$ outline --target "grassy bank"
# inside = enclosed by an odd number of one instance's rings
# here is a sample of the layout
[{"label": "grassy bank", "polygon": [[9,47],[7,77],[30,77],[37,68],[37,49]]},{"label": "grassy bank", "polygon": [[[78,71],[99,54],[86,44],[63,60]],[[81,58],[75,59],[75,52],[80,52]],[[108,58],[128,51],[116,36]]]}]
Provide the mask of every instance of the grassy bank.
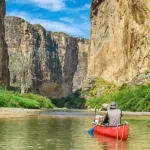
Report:
[{"label": "grassy bank", "polygon": [[0,88],[0,107],[5,107],[18,108],[22,107],[20,108],[30,108],[34,109],[47,108],[54,108],[54,106],[48,98],[35,94],[29,93],[21,94],[17,92],[16,93],[13,91],[3,90],[5,89]]},{"label": "grassy bank", "polygon": [[98,97],[93,96],[89,97],[87,101],[86,100],[86,105],[91,107],[93,108],[95,107],[100,108],[102,103],[109,103],[112,101],[118,102],[117,103],[119,107],[120,108],[125,111],[142,112],[150,112],[150,83],[149,85],[131,86],[133,87],[124,84],[123,85],[114,91],[109,93],[105,93]]}]

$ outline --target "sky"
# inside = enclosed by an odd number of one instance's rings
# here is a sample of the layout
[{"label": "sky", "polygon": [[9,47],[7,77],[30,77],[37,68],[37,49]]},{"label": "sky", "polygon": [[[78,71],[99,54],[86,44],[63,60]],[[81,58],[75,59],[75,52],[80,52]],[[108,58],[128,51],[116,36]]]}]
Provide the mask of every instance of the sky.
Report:
[{"label": "sky", "polygon": [[6,0],[6,16],[15,16],[20,17],[24,19],[32,24],[41,24],[47,31],[58,32],[64,32],[72,36],[79,37],[81,37],[89,39],[90,35],[90,9],[91,1],[93,0]]}]

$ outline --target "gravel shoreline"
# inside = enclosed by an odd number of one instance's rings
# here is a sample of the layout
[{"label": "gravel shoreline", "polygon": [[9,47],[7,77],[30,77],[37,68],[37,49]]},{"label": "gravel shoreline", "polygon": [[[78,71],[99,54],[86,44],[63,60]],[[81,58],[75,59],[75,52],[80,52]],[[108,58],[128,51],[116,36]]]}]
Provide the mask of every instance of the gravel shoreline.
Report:
[{"label": "gravel shoreline", "polygon": [[[0,118],[15,118],[33,116],[42,115],[42,116],[45,114],[41,113],[47,110],[36,109],[32,109],[16,108],[0,108]],[[122,111],[123,115],[128,116],[150,116],[150,112],[129,112],[123,111],[123,113]],[[106,114],[106,111],[99,111],[96,113]],[[81,110],[77,109],[77,111],[88,111],[86,110]],[[62,109],[58,109],[60,111]],[[56,109],[54,109],[54,110],[58,110]],[[62,110],[64,110],[63,108]]]}]

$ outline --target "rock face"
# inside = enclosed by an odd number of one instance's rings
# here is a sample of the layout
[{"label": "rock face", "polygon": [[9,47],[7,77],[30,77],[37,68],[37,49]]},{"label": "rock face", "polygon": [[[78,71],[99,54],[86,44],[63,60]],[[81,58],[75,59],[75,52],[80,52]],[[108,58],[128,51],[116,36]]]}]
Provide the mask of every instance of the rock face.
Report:
[{"label": "rock face", "polygon": [[73,82],[73,92],[81,88],[82,87],[82,83],[85,78],[87,74],[88,60],[88,53],[89,45],[89,41],[82,38],[78,38],[77,40],[78,44],[78,62],[77,69],[74,75]]},{"label": "rock face", "polygon": [[5,8],[5,0],[1,0],[0,3],[0,85],[4,85],[8,86],[9,84],[9,78],[8,63],[8,57],[7,46],[5,40],[5,35],[4,24]]},{"label": "rock face", "polygon": [[91,23],[92,25],[91,30],[91,34],[89,55],[88,70],[88,78],[101,77],[105,79],[105,80],[112,81],[115,83],[120,84],[126,81],[131,81],[136,75],[146,71],[150,70],[150,2],[147,0],[93,0],[91,7]]},{"label": "rock face", "polygon": [[[5,21],[6,41],[8,45],[9,54],[10,60],[9,66],[10,70],[11,86],[21,88],[21,92],[31,91],[50,97],[57,98],[66,97],[72,92],[73,88],[73,81],[75,73],[80,71],[77,70],[78,62],[78,54],[81,50],[85,46],[79,47],[84,43],[88,45],[88,43],[83,42],[86,40],[70,37],[69,35],[62,33],[54,33],[46,31],[42,26],[38,25],[32,25],[24,20],[20,18],[14,17],[6,17]],[[87,56],[85,60],[87,62]],[[88,68],[85,66],[85,70]]]},{"label": "rock face", "polygon": [[[59,85],[54,83],[44,85],[41,91],[42,91],[46,92],[42,94],[47,95],[49,94],[47,93],[53,93],[54,97],[53,95],[54,98],[58,97],[57,98],[65,97],[72,93],[72,91],[74,91],[81,88],[81,84],[84,78],[87,71],[87,61],[88,57],[87,57],[89,42],[88,44],[88,40],[81,38],[75,38],[68,35],[64,33],[58,32],[56,32],[52,34],[52,38],[56,43],[56,51],[58,52],[59,60],[61,68],[61,82]],[[78,74],[78,78],[77,76]]]},{"label": "rock face", "polygon": [[23,93],[30,90],[31,89],[37,89],[38,91],[38,87],[45,81],[49,80],[54,81],[58,81],[58,83],[61,79],[61,74],[60,65],[58,61],[54,62],[53,60],[59,60],[58,58],[58,54],[55,50],[56,45],[54,41],[52,41],[51,37],[51,33],[46,32],[44,28],[42,26],[38,25],[32,25],[22,19],[14,17],[7,17],[6,16],[5,21],[6,41],[8,45],[9,58],[10,78],[10,82],[11,86],[19,87],[21,88],[21,92]]},{"label": "rock face", "polygon": [[142,85],[146,84],[144,85],[150,84],[150,72],[145,73],[147,72],[143,73],[142,73],[138,75],[130,81],[129,85],[134,85],[132,86],[137,85]]}]

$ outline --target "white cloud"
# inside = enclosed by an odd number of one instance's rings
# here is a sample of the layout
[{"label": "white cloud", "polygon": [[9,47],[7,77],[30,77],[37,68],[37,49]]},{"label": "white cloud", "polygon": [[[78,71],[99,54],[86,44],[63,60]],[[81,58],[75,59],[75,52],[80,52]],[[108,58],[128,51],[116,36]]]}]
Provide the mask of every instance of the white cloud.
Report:
[{"label": "white cloud", "polygon": [[91,4],[86,3],[86,4],[81,7],[77,8],[77,10],[81,10],[79,11],[84,10],[90,9]]},{"label": "white cloud", "polygon": [[35,17],[36,16],[32,16],[25,12],[19,12],[15,11],[13,12],[9,12],[8,11],[7,16],[14,16],[19,17],[24,19],[32,24],[39,24],[43,26],[47,31],[59,32],[63,32],[76,36],[85,36],[85,34],[83,30],[82,32],[82,27],[84,26],[76,25],[77,24],[72,25],[63,23],[62,22],[52,21],[44,19],[37,18],[37,16]]},{"label": "white cloud", "polygon": [[51,11],[59,11],[65,9],[66,5],[65,7],[65,2],[64,1],[66,0],[15,0],[11,1],[13,0],[7,0],[12,2],[15,3],[30,4],[32,4],[38,6],[39,8],[43,8]]},{"label": "white cloud", "polygon": [[65,8],[65,4],[64,0],[30,0],[31,2],[36,4],[37,6],[53,11],[57,11],[61,10]]},{"label": "white cloud", "polygon": [[[9,2],[16,3],[27,4],[36,5],[37,7],[46,9],[50,11],[68,11],[72,12],[83,11],[89,9],[91,4],[87,3],[81,7],[71,8],[70,8],[66,6],[66,1],[68,0],[6,0]],[[74,0],[70,0],[73,2],[71,3],[76,3],[76,1]]]},{"label": "white cloud", "polygon": [[61,18],[60,19],[60,20],[65,22],[72,23],[73,21],[74,20],[68,17],[63,17]]},{"label": "white cloud", "polygon": [[83,7],[86,9],[90,9],[91,5],[91,4],[86,3]]},{"label": "white cloud", "polygon": [[26,20],[31,20],[28,18],[30,18],[28,14],[29,13],[23,12],[13,11],[11,12],[7,12],[6,15],[9,16],[14,16],[22,18]]},{"label": "white cloud", "polygon": [[88,20],[88,17],[86,16],[81,16],[79,17],[83,20]]},{"label": "white cloud", "polygon": [[60,32],[64,32],[70,34],[74,34],[78,33],[79,35],[83,34],[80,29],[79,29],[74,26],[67,25],[63,23],[54,21],[39,19],[34,19],[30,22],[34,24],[39,24],[39,23],[48,30]]},{"label": "white cloud", "polygon": [[71,8],[65,8],[68,12],[72,12],[75,13],[73,12],[85,11],[90,9],[90,4],[87,3],[81,7]]}]

